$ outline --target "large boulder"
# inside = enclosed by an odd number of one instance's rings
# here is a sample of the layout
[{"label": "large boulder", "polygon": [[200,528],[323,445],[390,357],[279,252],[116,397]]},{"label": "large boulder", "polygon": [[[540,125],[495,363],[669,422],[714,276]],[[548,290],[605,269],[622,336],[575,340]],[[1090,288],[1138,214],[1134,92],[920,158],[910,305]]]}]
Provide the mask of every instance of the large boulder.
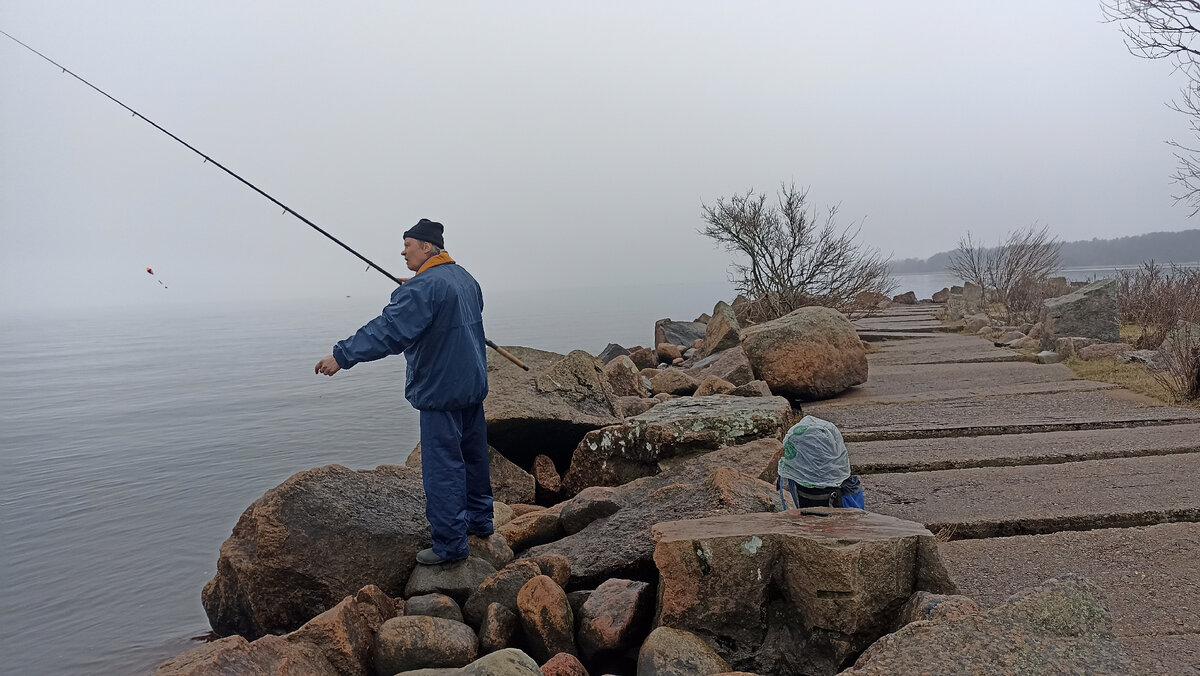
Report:
[{"label": "large boulder", "polygon": [[657,355],[652,348],[638,348],[631,351],[629,355],[630,358],[638,369],[654,368],[658,363],[658,359]]},{"label": "large boulder", "polygon": [[430,544],[429,527],[424,515],[424,495],[420,473],[410,468],[384,465],[372,470],[353,471],[337,464],[298,473],[260,497],[242,514],[231,535],[221,546],[216,575],[203,589],[202,602],[213,630],[220,635],[239,634],[249,638],[292,631],[366,585],[375,584],[390,596],[400,596],[415,565],[415,553]]},{"label": "large boulder", "polygon": [[500,603],[492,602],[487,608],[479,628],[479,650],[483,653],[492,652],[506,648],[513,644],[520,632],[520,621],[515,612]]},{"label": "large boulder", "polygon": [[543,676],[589,676],[587,671],[578,658],[568,653],[558,653],[542,665],[541,669]]},{"label": "large boulder", "polygon": [[485,655],[457,672],[457,676],[542,676],[537,664],[533,659],[521,650],[513,648],[509,648]]},{"label": "large boulder", "polygon": [[689,632],[667,627],[659,627],[651,633],[639,651],[636,670],[637,676],[710,676],[731,671],[729,664],[698,636]]},{"label": "large boulder", "polygon": [[945,303],[949,300],[951,293],[950,287],[945,287],[941,290],[933,293],[931,299],[936,303]]},{"label": "large boulder", "polygon": [[917,303],[917,298],[916,293],[910,290],[902,294],[897,295],[892,298],[892,302],[900,304],[905,304],[909,305]]},{"label": "large boulder", "polygon": [[715,376],[738,386],[745,385],[755,379],[753,368],[744,351],[739,347],[734,347],[700,359],[691,364],[686,370],[698,383],[709,377]]},{"label": "large boulder", "polygon": [[738,388],[732,384],[716,376],[710,376],[703,380],[692,395],[696,397],[709,396],[715,394],[731,394]]},{"label": "large boulder", "polygon": [[792,674],[831,675],[893,627],[898,609],[917,591],[957,593],[942,563],[934,536],[920,524],[854,509],[822,509],[818,515],[805,515],[804,510],[714,517],[656,524],[653,529],[656,542],[654,558],[660,577],[658,625],[689,631],[705,639],[736,669],[766,676]]},{"label": "large boulder", "polygon": [[517,596],[518,615],[531,656],[539,662],[545,662],[558,653],[576,654],[573,613],[562,588],[546,575],[539,575],[534,577],[522,587]]},{"label": "large boulder", "polygon": [[530,367],[529,373],[489,350],[487,361],[489,393],[484,403],[487,422],[489,443],[520,466],[528,469],[537,453],[544,453],[564,463],[585,432],[620,421],[613,404],[615,396],[598,360],[579,349],[567,355],[515,346],[506,348]]},{"label": "large boulder", "polygon": [[613,391],[614,397],[647,397],[648,395],[645,382],[641,375],[640,370],[627,355],[619,355],[605,365],[604,374]]},{"label": "large boulder", "polygon": [[578,625],[578,644],[581,656],[586,660],[591,661],[609,655],[619,657],[635,651],[649,631],[654,607],[654,589],[646,582],[619,579],[609,579],[599,585],[582,605]]},{"label": "large boulder", "polygon": [[375,642],[375,635],[384,623],[397,615],[396,603],[375,585],[367,585],[355,595],[347,597],[333,607],[304,624],[301,628],[287,635],[287,639],[295,643],[305,643],[317,646],[337,672],[345,676],[367,676],[373,671],[373,650]]},{"label": "large boulder", "polygon": [[161,664],[155,672],[155,676],[223,676],[230,674],[253,676],[273,676],[277,674],[293,673],[314,676],[340,676],[339,672],[334,668],[316,646],[303,642],[297,643],[289,641],[285,637],[270,635],[251,642],[240,636],[232,636],[198,646]]},{"label": "large boulder", "polygon": [[[535,481],[533,476],[508,459],[494,448],[489,445],[489,473],[495,500],[510,504],[526,504],[533,503],[535,496]],[[419,470],[422,466],[422,456],[421,445],[420,442],[405,461],[405,466]]]},{"label": "large boulder", "polygon": [[[767,442],[737,447],[760,462],[752,463],[749,458],[733,459],[729,453],[721,463],[707,455],[686,462],[671,472],[639,480],[619,488],[622,507],[610,516],[594,521],[576,533],[529,550],[524,556],[533,557],[550,554],[561,554],[571,562],[569,588],[589,588],[615,577],[645,581],[656,579],[652,559],[654,548],[650,527],[657,523],[680,518],[698,518],[721,514],[742,514],[774,511],[779,501],[773,485],[757,478],[764,471],[765,458],[774,456]],[[744,474],[728,465],[755,465],[752,475]]]},{"label": "large boulder", "polygon": [[853,326],[845,316],[833,309],[822,307],[804,307],[775,320],[746,328],[742,332],[742,346],[758,379],[766,381],[772,392],[805,400],[822,399],[836,395],[854,385],[866,382],[868,373],[866,351]]},{"label": "large boulder", "polygon": [[477,639],[471,628],[462,623],[440,618],[425,616],[403,616],[388,620],[380,628],[376,637],[375,654],[375,668],[377,676],[388,676],[406,671],[431,668],[463,667],[475,660],[477,653]]},{"label": "large boulder", "polygon": [[1096,343],[1098,344],[1089,345],[1078,350],[1077,355],[1081,360],[1088,361],[1110,357],[1116,357],[1133,351],[1135,347],[1126,343]]},{"label": "large boulder", "polygon": [[405,598],[435,593],[444,594],[462,604],[485,578],[496,572],[495,567],[485,559],[470,556],[464,560],[433,566],[417,566],[410,576],[405,588]]},{"label": "large boulder", "polygon": [[540,567],[533,561],[517,560],[484,580],[476,591],[469,597],[462,610],[467,623],[476,627],[480,626],[488,612],[489,605],[497,602],[513,613],[517,613],[517,597],[521,588],[532,578],[542,574]]},{"label": "large boulder", "polygon": [[585,436],[574,454],[563,484],[570,495],[588,486],[623,484],[634,479],[659,473],[664,461],[769,437],[780,438],[793,422],[794,414],[789,402],[781,397],[738,397],[727,395],[713,395],[701,398],[680,398],[664,402],[641,415],[626,419],[622,423],[591,432]]},{"label": "large boulder", "polygon": [[669,364],[673,363],[676,359],[682,359],[683,355],[683,351],[679,346],[668,343],[660,343],[654,348],[660,362]]},{"label": "large boulder", "polygon": [[652,344],[656,346],[663,343],[678,345],[690,346],[694,341],[706,339],[706,324],[698,322],[679,322],[668,319],[660,319],[655,323],[654,332],[654,340]]},{"label": "large boulder", "polygon": [[987,327],[991,324],[991,318],[985,314],[977,314],[969,316],[964,319],[963,333],[974,334]]},{"label": "large boulder", "polygon": [[618,344],[614,343],[610,343],[596,356],[603,364],[607,364],[619,356],[630,354],[630,350],[625,348]]},{"label": "large boulder", "polygon": [[702,355],[709,355],[738,346],[740,342],[740,326],[731,306],[720,300],[714,308],[712,316],[706,325],[706,332],[702,350]]},{"label": "large boulder", "polygon": [[233,673],[270,675],[289,670],[313,675],[336,674],[347,676],[368,676],[373,674],[373,652],[376,633],[383,623],[396,615],[396,608],[392,600],[375,586],[369,585],[308,622],[299,629],[283,637],[268,635],[251,642],[240,636],[233,636],[198,646],[167,661],[158,668],[155,676],[216,676]]},{"label": "large boulder", "polygon": [[1101,342],[1112,343],[1119,342],[1118,299],[1118,282],[1114,279],[1103,279],[1065,295],[1044,301],[1041,316],[1042,329],[1041,344],[1043,350],[1055,349],[1057,338],[1077,336],[1096,339]]},{"label": "large boulder", "polygon": [[668,394],[680,396],[690,395],[698,389],[699,383],[684,370],[675,368],[668,368],[659,371],[651,380],[651,392],[656,395],[661,394]]},{"label": "large boulder", "polygon": [[551,508],[530,512],[517,517],[512,521],[497,530],[498,534],[504,538],[514,552],[557,539],[563,535],[562,526],[559,517],[560,505]]},{"label": "large boulder", "polygon": [[406,600],[404,614],[408,616],[424,616],[437,617],[463,623],[463,618],[460,605],[453,599],[445,594],[437,593],[430,593],[412,597]]},{"label": "large boulder", "polygon": [[1096,585],[1078,576],[1066,575],[1015,595],[989,611],[911,623],[883,637],[864,652],[852,668],[840,673],[855,676],[918,673],[939,676],[992,673],[1017,674],[1090,674],[1121,675],[1134,673],[1113,637],[1111,618],[1104,604],[1103,593]]}]

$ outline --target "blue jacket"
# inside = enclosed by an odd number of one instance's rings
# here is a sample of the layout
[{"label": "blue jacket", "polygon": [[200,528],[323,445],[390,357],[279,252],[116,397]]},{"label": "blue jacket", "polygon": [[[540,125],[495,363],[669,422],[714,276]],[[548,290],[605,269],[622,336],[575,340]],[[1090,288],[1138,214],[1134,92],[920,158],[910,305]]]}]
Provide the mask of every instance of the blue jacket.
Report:
[{"label": "blue jacket", "polygon": [[447,262],[424,270],[396,289],[380,316],[367,323],[352,336],[337,343],[332,351],[340,368],[348,369],[359,363],[375,360],[404,352],[407,362],[405,397],[417,410],[457,410],[481,403],[488,393],[485,346],[482,316],[483,301],[481,289],[475,279],[458,264]]}]

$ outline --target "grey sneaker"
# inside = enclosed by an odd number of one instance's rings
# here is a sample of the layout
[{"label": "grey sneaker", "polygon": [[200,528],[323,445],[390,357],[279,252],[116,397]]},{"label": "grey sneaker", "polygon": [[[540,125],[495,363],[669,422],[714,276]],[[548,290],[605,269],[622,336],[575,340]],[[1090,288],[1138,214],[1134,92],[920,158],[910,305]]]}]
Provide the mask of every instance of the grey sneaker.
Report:
[{"label": "grey sneaker", "polygon": [[450,563],[465,560],[468,556],[452,559],[442,558],[435,553],[432,548],[427,548],[418,552],[416,556],[417,563],[423,565],[437,565],[445,563]]}]

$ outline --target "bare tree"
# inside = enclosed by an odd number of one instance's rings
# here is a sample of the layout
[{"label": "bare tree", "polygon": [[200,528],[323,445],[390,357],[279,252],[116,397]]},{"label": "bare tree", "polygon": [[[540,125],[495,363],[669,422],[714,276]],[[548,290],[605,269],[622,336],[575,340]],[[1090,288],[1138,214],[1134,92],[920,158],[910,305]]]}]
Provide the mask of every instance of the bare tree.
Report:
[{"label": "bare tree", "polygon": [[951,254],[948,271],[983,288],[985,299],[999,307],[1010,322],[1020,319],[1035,321],[1042,303],[1050,294],[1049,278],[1061,268],[1061,243],[1049,233],[1048,227],[1034,225],[1012,232],[994,248],[985,248],[976,243],[970,233],[959,239],[959,248]]},{"label": "bare tree", "polygon": [[837,206],[831,207],[821,216],[807,204],[807,190],[797,189],[794,184],[781,184],[774,204],[769,204],[767,195],[752,191],[718,199],[715,205],[702,204],[702,216],[706,226],[699,231],[728,250],[745,257],[733,263],[732,278],[739,292],[746,295],[755,305],[750,318],[756,321],[777,317],[807,305],[825,305],[851,314],[856,310],[856,298],[862,294],[890,294],[895,286],[888,268],[889,259],[858,242],[860,227],[853,224],[843,229],[836,225]]},{"label": "bare tree", "polygon": [[[1200,140],[1200,0],[1101,0],[1101,7],[1106,20],[1118,24],[1125,36],[1126,45],[1131,53],[1142,58],[1171,60],[1187,80],[1179,99],[1170,103],[1173,109],[1187,116],[1192,135]],[[1179,164],[1171,179],[1182,188],[1174,199],[1188,203],[1191,208],[1190,217],[1200,213],[1200,150],[1197,146],[1170,140]]]}]

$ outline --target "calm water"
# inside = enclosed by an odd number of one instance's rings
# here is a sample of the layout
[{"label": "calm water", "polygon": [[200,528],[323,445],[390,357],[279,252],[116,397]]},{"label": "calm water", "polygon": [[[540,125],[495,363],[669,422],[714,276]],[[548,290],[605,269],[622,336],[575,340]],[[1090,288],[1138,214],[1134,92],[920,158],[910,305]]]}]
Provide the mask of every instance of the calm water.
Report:
[{"label": "calm water", "polygon": [[[298,471],[335,462],[357,469],[402,462],[418,440],[416,415],[403,398],[403,358],[389,358],[327,378],[314,375],[311,367],[339,340],[377,313],[388,294],[382,291],[377,300],[351,299],[318,313],[308,304],[177,307],[0,318],[0,350],[6,366],[0,393],[0,505],[3,511],[0,602],[0,674],[148,674],[160,661],[189,647],[189,639],[208,631],[199,592],[215,571],[218,549],[243,510],[264,492]],[[730,294],[725,287],[663,286],[654,288],[545,292],[532,296],[489,295],[485,319],[489,336],[501,344],[521,344],[559,351],[582,348],[596,354],[610,339],[628,345],[650,343],[654,319],[667,316],[690,320]]]},{"label": "calm water", "polygon": [[[0,673],[78,675],[104,673],[146,673],[208,630],[199,591],[214,572],[219,548],[244,508],[297,471],[335,462],[357,469],[402,462],[418,440],[416,415],[402,397],[404,360],[394,357],[327,378],[313,375],[312,366],[333,344],[376,314],[388,295],[382,291],[377,299],[349,299],[314,313],[311,303],[167,307],[6,317],[0,321],[0,349],[6,372],[0,391],[0,504],[3,510],[0,603]],[[489,336],[501,344],[520,344],[558,351],[580,348],[596,353],[608,342],[649,345],[655,318],[692,319],[732,293],[725,284],[549,291],[520,295],[489,294],[485,319]],[[952,282],[940,275],[905,275],[899,284],[924,298]]]}]

